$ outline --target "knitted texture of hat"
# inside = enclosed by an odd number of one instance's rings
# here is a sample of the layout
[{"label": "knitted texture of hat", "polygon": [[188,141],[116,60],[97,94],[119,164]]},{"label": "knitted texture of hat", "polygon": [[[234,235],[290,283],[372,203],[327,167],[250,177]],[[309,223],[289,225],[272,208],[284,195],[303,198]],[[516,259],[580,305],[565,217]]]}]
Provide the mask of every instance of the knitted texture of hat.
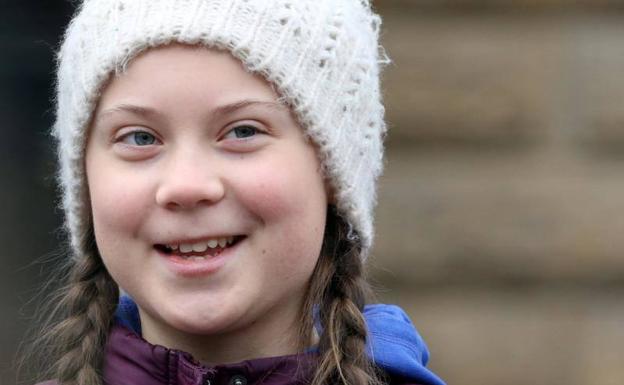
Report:
[{"label": "knitted texture of hat", "polygon": [[370,252],[373,236],[373,212],[376,201],[376,181],[383,168],[384,109],[381,100],[379,83],[380,67],[389,60],[382,54],[378,43],[380,20],[366,0],[83,0],[67,30],[58,57],[57,112],[53,135],[57,138],[60,167],[58,178],[62,191],[66,225],[75,257],[84,255],[90,242],[91,222],[84,159],[88,127],[102,90],[111,75],[121,73],[131,60],[144,50],[173,43],[197,45],[226,50],[242,62],[247,71],[260,74],[274,86],[283,101],[290,106],[306,134],[317,146],[324,172],[333,189],[338,212],[350,225],[350,239],[361,247],[363,259]]}]

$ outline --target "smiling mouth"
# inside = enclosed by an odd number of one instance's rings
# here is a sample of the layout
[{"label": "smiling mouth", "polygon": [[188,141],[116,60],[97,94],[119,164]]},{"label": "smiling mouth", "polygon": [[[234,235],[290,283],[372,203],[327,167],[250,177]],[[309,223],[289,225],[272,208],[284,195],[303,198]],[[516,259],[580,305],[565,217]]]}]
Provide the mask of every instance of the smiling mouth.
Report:
[{"label": "smiling mouth", "polygon": [[236,245],[246,237],[242,235],[237,236],[214,238],[203,241],[174,243],[170,244],[155,244],[154,248],[165,255],[182,257],[186,259],[190,258],[203,259],[210,257],[214,257],[222,253],[223,251]]}]

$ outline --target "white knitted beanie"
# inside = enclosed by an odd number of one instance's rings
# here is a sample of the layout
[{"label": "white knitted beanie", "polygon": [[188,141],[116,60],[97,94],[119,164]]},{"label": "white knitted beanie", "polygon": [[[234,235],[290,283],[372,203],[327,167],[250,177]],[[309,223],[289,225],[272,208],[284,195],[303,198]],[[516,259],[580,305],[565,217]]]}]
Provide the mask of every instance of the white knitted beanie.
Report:
[{"label": "white knitted beanie", "polygon": [[278,93],[293,110],[305,132],[318,147],[321,163],[334,191],[338,213],[349,223],[351,240],[361,247],[363,260],[371,249],[373,234],[373,211],[376,199],[376,181],[382,170],[384,123],[379,84],[380,67],[388,61],[378,44],[380,17],[372,12],[368,0],[84,0],[67,29],[58,57],[57,114],[53,133],[57,140],[60,164],[59,181],[62,191],[67,228],[75,258],[86,254],[92,227],[85,173],[84,160],[87,129],[104,85],[111,75],[122,71],[130,60],[146,49],[176,42],[225,49],[242,62],[248,71],[260,74],[273,84]]}]

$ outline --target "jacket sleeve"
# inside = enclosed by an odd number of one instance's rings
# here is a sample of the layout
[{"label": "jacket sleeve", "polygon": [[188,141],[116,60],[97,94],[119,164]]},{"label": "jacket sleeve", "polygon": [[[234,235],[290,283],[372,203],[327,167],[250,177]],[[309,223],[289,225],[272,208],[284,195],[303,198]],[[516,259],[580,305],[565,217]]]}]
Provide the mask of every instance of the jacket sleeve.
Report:
[{"label": "jacket sleeve", "polygon": [[405,312],[399,306],[376,304],[366,306],[364,312],[369,334],[369,339],[367,345],[367,353],[373,362],[391,376],[395,376],[397,380],[396,384],[441,385],[446,385],[437,375],[426,367],[429,360],[429,351],[424,341]]}]

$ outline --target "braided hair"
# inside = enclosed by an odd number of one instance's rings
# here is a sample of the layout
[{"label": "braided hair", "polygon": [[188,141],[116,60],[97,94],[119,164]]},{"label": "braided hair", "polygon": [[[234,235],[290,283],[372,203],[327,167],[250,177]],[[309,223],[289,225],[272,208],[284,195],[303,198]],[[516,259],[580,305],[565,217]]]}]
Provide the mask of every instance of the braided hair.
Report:
[{"label": "braided hair", "polygon": [[104,348],[113,319],[113,315],[119,298],[119,289],[106,269],[96,249],[93,234],[89,234],[90,241],[89,254],[72,258],[62,265],[46,287],[55,282],[65,282],[62,286],[47,295],[37,312],[39,315],[38,332],[24,352],[19,367],[22,372],[29,367],[34,370],[38,381],[54,378],[59,385],[102,385],[101,369],[103,364]]},{"label": "braided hair", "polygon": [[352,385],[381,385],[380,375],[366,354],[367,329],[362,311],[371,294],[370,287],[363,274],[363,264],[360,258],[360,250],[347,238],[348,225],[337,213],[335,207],[329,206],[323,248],[311,280],[301,313],[300,332],[302,347],[309,343],[314,329],[314,319],[308,315],[315,313],[322,330],[319,342],[319,362],[311,385],[327,385],[331,384]]}]

